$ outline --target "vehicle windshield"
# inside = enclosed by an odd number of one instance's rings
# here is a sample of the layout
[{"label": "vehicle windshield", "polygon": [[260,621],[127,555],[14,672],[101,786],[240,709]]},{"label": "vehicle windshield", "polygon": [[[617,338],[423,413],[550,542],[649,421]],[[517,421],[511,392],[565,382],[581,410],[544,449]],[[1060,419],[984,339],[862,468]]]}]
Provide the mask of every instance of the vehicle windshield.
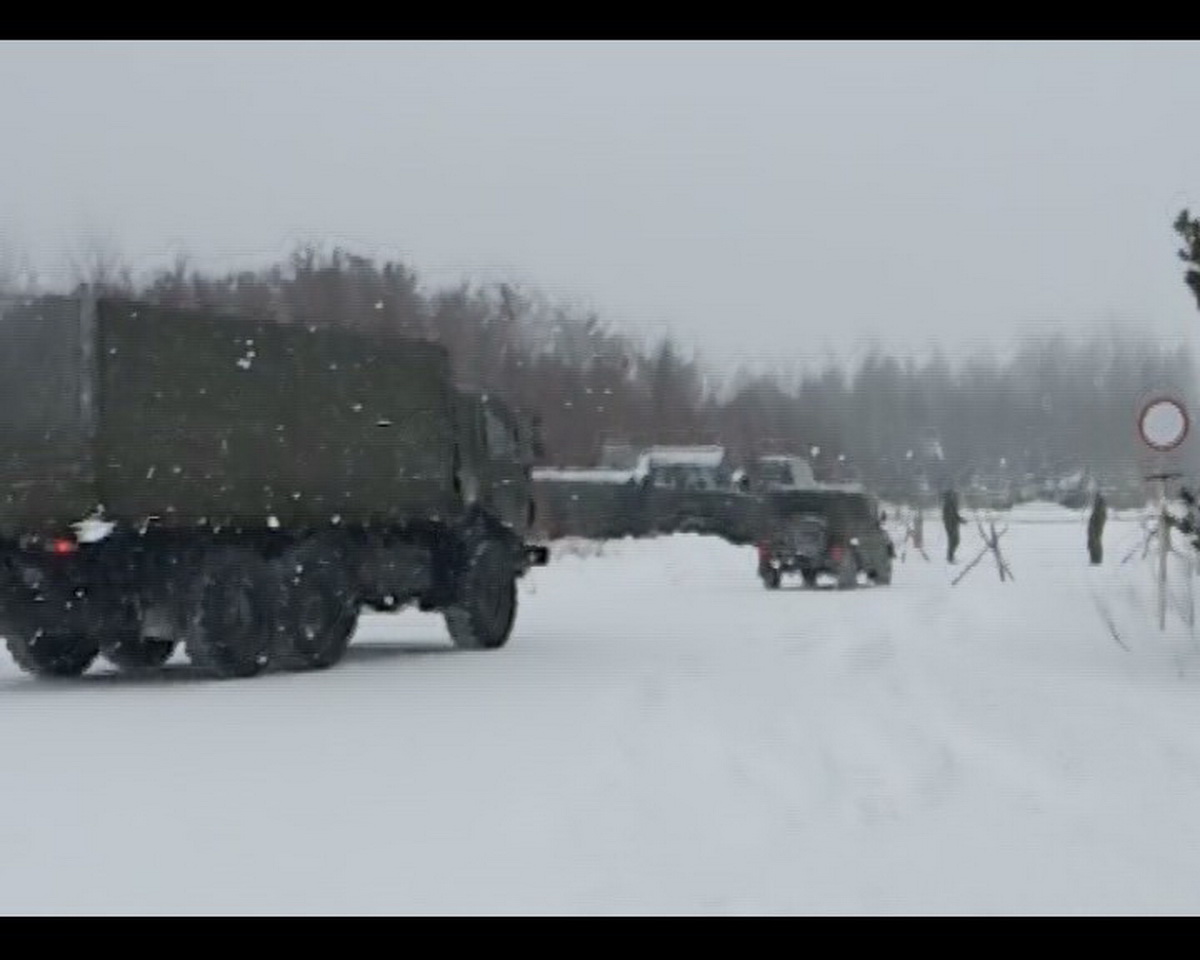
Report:
[{"label": "vehicle windshield", "polygon": [[774,486],[795,486],[795,479],[790,464],[785,461],[762,461],[759,468],[760,482],[765,485]]}]

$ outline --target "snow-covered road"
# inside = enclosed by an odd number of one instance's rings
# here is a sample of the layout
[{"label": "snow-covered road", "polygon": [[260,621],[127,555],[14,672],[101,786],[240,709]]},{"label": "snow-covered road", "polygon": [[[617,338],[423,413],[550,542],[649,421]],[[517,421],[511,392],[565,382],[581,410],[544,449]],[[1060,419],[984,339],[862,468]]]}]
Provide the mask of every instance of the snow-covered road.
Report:
[{"label": "snow-covered road", "polygon": [[[516,635],[502,652],[452,652],[439,618],[416,613],[365,618],[345,663],[330,672],[223,683],[197,680],[184,664],[153,680],[132,680],[97,669],[79,682],[35,682],[0,660],[0,912],[564,913],[730,912],[1200,912],[1200,645],[1176,614],[1166,635],[1154,623],[1149,562],[1118,563],[1139,535],[1134,522],[1110,522],[1105,567],[1087,567],[1084,527],[1075,513],[1033,510],[1017,517],[1002,541],[1017,580],[1002,584],[989,558],[954,588],[935,521],[927,524],[931,564],[910,553],[891,586],[851,592],[765,591],[754,576],[754,551],[699,536],[559,548],[552,563],[524,583]],[[974,531],[964,535],[963,562],[979,548]],[[1096,596],[1111,613],[1116,639],[1098,611]]]}]

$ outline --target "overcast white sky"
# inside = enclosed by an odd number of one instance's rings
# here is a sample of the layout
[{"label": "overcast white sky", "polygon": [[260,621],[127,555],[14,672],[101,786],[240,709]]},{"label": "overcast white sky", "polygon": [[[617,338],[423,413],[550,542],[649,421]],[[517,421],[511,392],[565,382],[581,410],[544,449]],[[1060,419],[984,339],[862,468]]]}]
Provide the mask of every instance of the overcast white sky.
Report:
[{"label": "overcast white sky", "polygon": [[471,275],[519,280],[651,333],[668,326],[715,360],[804,361],[832,348],[846,358],[872,338],[922,354],[935,341],[955,353],[1051,324],[1138,323],[1154,337],[1189,338],[1200,317],[1182,281],[1171,222],[1181,207],[1200,208],[1200,48],[1197,44],[719,43],[148,43],[0,44],[0,237],[50,272],[90,231],[110,236],[134,265],[163,262],[182,249],[202,262],[271,261],[306,239],[345,244],[362,253],[402,257],[432,284]]}]

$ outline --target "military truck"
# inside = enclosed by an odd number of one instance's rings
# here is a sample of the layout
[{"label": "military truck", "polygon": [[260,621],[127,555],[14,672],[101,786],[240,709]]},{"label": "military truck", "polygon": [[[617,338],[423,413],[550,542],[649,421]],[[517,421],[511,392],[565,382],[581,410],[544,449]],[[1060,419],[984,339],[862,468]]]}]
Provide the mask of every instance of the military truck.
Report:
[{"label": "military truck", "polygon": [[534,516],[530,474],[533,437],[498,398],[456,388],[446,350],[433,343],[360,333],[333,325],[299,326],[81,295],[0,304],[0,632],[15,663],[34,676],[79,676],[101,655],[122,671],[160,668],[181,645],[194,665],[219,678],[250,677],[267,668],[323,669],[341,660],[363,609],[391,612],[410,605],[442,613],[454,645],[473,650],[503,647],[515,623],[518,578],[547,560],[547,550],[526,541]]},{"label": "military truck", "polygon": [[643,487],[637,483],[632,471],[597,468],[540,468],[532,471],[537,509],[537,529],[549,539],[565,537],[582,537],[602,540],[644,535],[646,531],[646,513]]}]

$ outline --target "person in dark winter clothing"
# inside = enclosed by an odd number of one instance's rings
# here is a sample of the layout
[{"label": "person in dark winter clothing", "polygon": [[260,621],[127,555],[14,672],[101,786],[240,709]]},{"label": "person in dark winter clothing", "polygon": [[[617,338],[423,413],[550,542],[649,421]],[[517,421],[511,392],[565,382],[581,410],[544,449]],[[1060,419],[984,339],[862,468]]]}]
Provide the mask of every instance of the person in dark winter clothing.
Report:
[{"label": "person in dark winter clothing", "polygon": [[1181,531],[1188,539],[1196,551],[1200,554],[1200,503],[1197,499],[1196,495],[1187,488],[1182,488],[1181,497],[1186,506],[1185,516],[1181,519],[1171,521],[1173,526]]},{"label": "person in dark winter clothing", "polygon": [[1107,504],[1102,494],[1098,492],[1094,499],[1092,511],[1089,518],[1087,542],[1091,565],[1098,565],[1102,564],[1103,550],[1102,540],[1104,527],[1107,519]]},{"label": "person in dark winter clothing", "polygon": [[951,564],[955,563],[955,556],[960,540],[959,529],[962,524],[966,522],[959,512],[957,495],[953,489],[947,489],[943,496],[942,507],[943,523],[945,527],[947,538],[947,562]]}]

